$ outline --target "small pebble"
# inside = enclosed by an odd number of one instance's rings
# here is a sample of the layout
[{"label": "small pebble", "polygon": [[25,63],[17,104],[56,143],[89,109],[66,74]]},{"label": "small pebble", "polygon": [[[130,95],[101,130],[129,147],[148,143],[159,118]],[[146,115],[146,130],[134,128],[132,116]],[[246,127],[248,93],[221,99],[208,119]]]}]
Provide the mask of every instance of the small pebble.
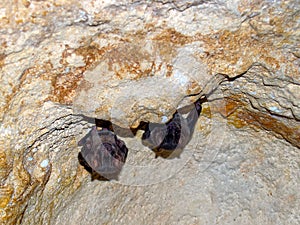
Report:
[{"label": "small pebble", "polygon": [[50,160],[46,159],[42,161],[40,165],[40,166],[44,168],[48,166],[49,162],[49,161]]}]

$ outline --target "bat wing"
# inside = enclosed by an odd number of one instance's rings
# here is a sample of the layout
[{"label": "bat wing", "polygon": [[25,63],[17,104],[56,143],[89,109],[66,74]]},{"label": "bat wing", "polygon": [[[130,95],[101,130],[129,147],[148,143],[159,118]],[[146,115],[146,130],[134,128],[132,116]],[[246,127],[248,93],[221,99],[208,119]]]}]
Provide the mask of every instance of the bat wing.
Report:
[{"label": "bat wing", "polygon": [[153,150],[154,149],[160,146],[164,139],[167,133],[167,128],[166,124],[150,123],[146,128],[144,134],[143,132],[142,140],[142,144],[148,147]]}]

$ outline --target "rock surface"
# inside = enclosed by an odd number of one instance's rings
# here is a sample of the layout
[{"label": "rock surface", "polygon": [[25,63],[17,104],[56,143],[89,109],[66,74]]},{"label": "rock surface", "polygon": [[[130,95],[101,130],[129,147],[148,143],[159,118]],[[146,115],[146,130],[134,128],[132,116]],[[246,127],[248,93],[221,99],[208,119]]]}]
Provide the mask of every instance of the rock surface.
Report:
[{"label": "rock surface", "polygon": [[[20,0],[13,2],[2,0],[0,4],[0,69],[0,220],[2,224],[231,224],[299,224],[300,198],[300,121],[300,6],[298,1],[240,0],[221,1],[217,0],[173,1],[85,1]],[[180,158],[169,160],[160,158],[156,159],[151,151],[142,145],[140,140],[142,132],[138,132],[135,137],[121,137],[129,149],[128,158],[118,181],[91,181],[89,173],[79,164],[77,143],[94,124],[94,118],[109,120],[116,126],[124,128],[135,128],[141,121],[166,122],[180,105],[193,101],[197,98],[184,96],[200,92],[213,75],[218,73],[228,74],[230,81],[223,82],[205,104],[193,137]]]}]

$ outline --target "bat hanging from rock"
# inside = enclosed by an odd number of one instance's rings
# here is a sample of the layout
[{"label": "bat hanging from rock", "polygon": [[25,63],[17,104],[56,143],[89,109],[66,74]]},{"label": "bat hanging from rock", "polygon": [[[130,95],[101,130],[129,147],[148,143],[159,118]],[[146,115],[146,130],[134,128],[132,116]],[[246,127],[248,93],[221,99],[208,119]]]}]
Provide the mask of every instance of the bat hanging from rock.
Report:
[{"label": "bat hanging from rock", "polygon": [[194,129],[196,123],[201,112],[202,108],[201,104],[206,100],[205,96],[204,98],[200,98],[194,103],[194,107],[185,119],[182,114],[177,111],[174,113],[172,118],[168,122],[164,124],[154,123],[148,123],[145,128],[145,132],[143,133],[142,140],[143,145],[148,147],[155,152],[156,157],[160,156],[164,158],[170,158],[179,157],[184,148],[189,142],[192,136]]},{"label": "bat hanging from rock", "polygon": [[170,158],[179,157],[185,146],[188,144],[192,137],[194,130],[196,124],[202,109],[202,103],[207,101],[207,97],[213,93],[220,84],[226,79],[228,79],[228,76],[223,74],[217,74],[206,84],[201,92],[197,94],[189,95],[192,96],[200,95],[199,99],[193,103],[191,108],[186,118],[183,117],[184,110],[182,109],[177,110],[173,115],[173,116],[168,122],[164,124],[154,123],[147,123],[144,130],[145,130],[142,137],[142,143],[156,153],[156,157],[160,156],[164,158]]},{"label": "bat hanging from rock", "polygon": [[97,174],[109,180],[112,179],[117,179],[127,158],[128,150],[124,142],[117,137],[108,127],[105,127],[100,130],[95,126],[86,136],[79,141],[79,146],[83,146],[81,151],[78,156],[80,161],[87,170],[92,173],[92,178],[96,176]]}]

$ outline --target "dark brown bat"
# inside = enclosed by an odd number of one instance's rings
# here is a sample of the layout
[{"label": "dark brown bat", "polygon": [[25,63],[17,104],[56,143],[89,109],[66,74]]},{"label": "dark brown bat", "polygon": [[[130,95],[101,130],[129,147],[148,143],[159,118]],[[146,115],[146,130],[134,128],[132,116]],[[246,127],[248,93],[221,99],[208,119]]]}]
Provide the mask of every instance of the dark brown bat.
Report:
[{"label": "dark brown bat", "polygon": [[[171,119],[165,124],[151,123],[147,123],[144,129],[145,131],[142,137],[142,143],[147,146],[155,152],[156,157],[160,156],[164,158],[173,158],[180,155],[184,148],[189,142],[192,136],[194,129],[196,123],[201,112],[202,108],[201,104],[207,101],[207,97],[211,95],[218,87],[220,84],[226,80],[230,80],[229,76],[225,74],[216,74],[206,83],[202,91],[198,93],[186,96],[186,97],[195,96],[199,95],[201,97],[195,102],[194,102],[192,110],[189,111],[186,119],[182,116],[184,109],[180,109],[176,111]],[[186,108],[190,108],[189,106]]]},{"label": "dark brown bat", "polygon": [[95,174],[96,173],[108,179],[117,179],[118,176],[126,160],[127,156],[128,150],[124,142],[117,137],[112,131],[107,128],[103,128],[102,130],[98,130],[94,126],[91,131],[83,138],[79,141],[78,145],[83,146],[80,154],[79,158],[81,162],[92,174],[92,179]]},{"label": "dark brown bat", "polygon": [[166,124],[152,123],[148,123],[143,134],[142,139],[142,143],[154,151],[156,155],[156,157],[160,156],[164,158],[170,158],[179,157],[184,147],[188,144],[191,139],[193,132],[194,132],[194,128],[202,109],[201,103],[206,100],[206,98],[199,98],[194,104],[193,108],[185,119],[180,112],[176,111],[173,116]]}]

